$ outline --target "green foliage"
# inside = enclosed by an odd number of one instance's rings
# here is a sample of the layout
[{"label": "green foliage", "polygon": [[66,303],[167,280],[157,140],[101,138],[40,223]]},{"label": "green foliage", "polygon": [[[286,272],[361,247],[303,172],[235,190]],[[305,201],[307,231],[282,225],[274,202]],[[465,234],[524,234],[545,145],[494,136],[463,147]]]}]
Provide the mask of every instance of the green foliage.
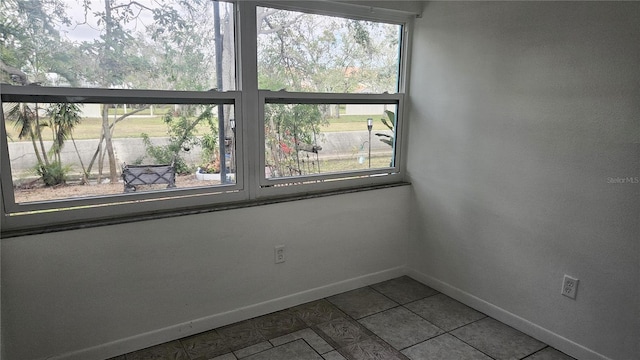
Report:
[{"label": "green foliage", "polygon": [[15,129],[18,129],[18,138],[22,139],[29,136],[33,134],[33,127],[35,124],[35,113],[29,104],[21,103],[14,103],[9,109],[6,116],[7,119],[14,122]]},{"label": "green foliage", "polygon": [[[176,168],[176,172],[180,174],[187,174],[194,171],[186,162],[181,154],[192,149],[195,146],[199,145],[203,147],[203,154],[210,155],[214,153],[217,142],[216,138],[217,132],[217,126],[212,111],[212,106],[183,105],[173,111],[167,112],[163,118],[164,123],[168,126],[169,143],[165,145],[153,145],[147,134],[141,134],[147,154],[158,164],[170,164],[174,162]],[[209,126],[210,132],[203,136],[204,141],[198,137],[196,127],[202,122],[206,122]]]},{"label": "green foliage", "polygon": [[[395,134],[396,117],[394,112],[387,110],[385,110],[388,120],[384,118],[381,118],[382,123],[390,130]],[[392,147],[394,146],[394,136],[382,133],[375,133],[376,136],[378,136],[380,141]]]},{"label": "green foliage", "polygon": [[77,85],[77,73],[73,70],[73,63],[72,58],[78,54],[68,42],[63,41],[58,30],[61,26],[68,26],[72,23],[66,13],[65,2],[61,0],[5,0],[0,2],[0,42],[0,62],[14,69],[0,72],[0,81],[12,82],[24,85],[35,82],[48,83],[46,73],[54,73],[60,76],[60,80],[72,85]]},{"label": "green foliage", "polygon": [[[176,173],[181,174],[186,174],[191,172],[191,170],[182,157],[173,150],[171,145],[153,145],[148,135],[143,133],[141,135],[147,154],[158,164],[169,164],[173,163],[176,169]],[[142,159],[137,159],[135,163],[142,163]]]},{"label": "green foliage", "polygon": [[60,160],[60,153],[65,141],[72,133],[74,127],[80,123],[81,117],[81,110],[79,105],[72,103],[56,103],[50,105],[46,111],[47,115],[50,119],[50,123],[49,125],[53,133],[53,145],[50,151]]},{"label": "green foliage", "polygon": [[269,104],[265,109],[265,133],[268,152],[268,159],[278,176],[293,175],[301,175],[303,171],[301,164],[302,149],[309,149],[317,144],[317,137],[323,125],[328,125],[328,121],[322,116],[319,105],[307,104]]},{"label": "green foliage", "polygon": [[[8,121],[13,121],[21,139],[27,138],[31,140],[37,161],[36,171],[42,178],[47,186],[51,186],[64,183],[68,169],[62,166],[60,153],[66,139],[71,136],[74,127],[80,123],[80,109],[78,105],[66,103],[57,103],[51,104],[45,110],[48,118],[41,118],[38,114],[38,104],[16,103],[10,107],[6,117]],[[51,128],[53,144],[49,150],[45,150],[42,128]],[[53,162],[49,162],[49,156],[53,156]]]},{"label": "green foliage", "polygon": [[[3,68],[16,68],[24,76],[26,83],[40,82],[44,85],[80,85],[109,88],[192,90],[206,90],[216,86],[214,31],[209,12],[212,2],[204,0],[160,0],[152,2],[142,2],[131,0],[78,0],[78,9],[70,9],[71,3],[64,0],[0,0],[0,58]],[[258,79],[260,88],[276,90],[331,92],[394,92],[397,81],[399,26],[258,7]],[[326,124],[328,110],[316,105],[282,105],[273,107],[267,117],[267,145],[280,169],[300,169],[298,151],[301,144],[314,144],[321,125]],[[189,172],[180,156],[185,150],[198,145],[203,147],[203,164],[213,163],[224,155],[218,154],[217,119],[212,116],[210,108],[191,113],[184,107],[163,117],[171,140],[165,147],[154,146],[147,135],[147,153],[158,162],[166,163],[175,159],[183,172]],[[13,118],[20,131],[20,137],[32,140],[39,164],[46,164],[48,152],[58,158],[64,141],[77,121],[71,114],[75,109],[52,108],[47,119],[39,119],[36,107],[17,109]],[[224,5],[222,24],[224,88],[235,81],[232,5]],[[110,143],[115,124],[127,117],[122,115],[109,124],[109,112],[103,112],[103,130],[111,129],[99,136],[101,149],[107,149],[110,165],[116,160]],[[55,145],[47,152],[43,145],[42,131],[52,130]],[[195,124],[208,122],[210,130],[205,134],[196,134]],[[0,82],[12,81],[15,74],[5,70],[0,73]],[[97,150],[88,168],[89,173],[96,156],[101,152]]]},{"label": "green foliage", "polygon": [[[218,141],[217,132],[217,128],[216,131],[206,134],[201,137],[200,142],[202,148],[202,152],[201,156],[204,167],[206,167],[209,165],[213,166],[213,164],[218,157],[219,150],[217,146]],[[217,170],[220,170],[218,164]]]},{"label": "green foliage", "polygon": [[36,166],[36,170],[37,174],[41,177],[44,182],[46,186],[53,186],[63,184],[67,181],[67,175],[70,169],[68,166],[63,166],[59,161],[55,161],[48,164],[40,164]]},{"label": "green foliage", "polygon": [[346,19],[321,15],[305,14],[292,11],[259,8],[257,16],[259,29],[258,44],[258,81],[260,89],[278,90],[284,88],[289,91],[342,92],[397,92],[398,50],[399,26],[367,21]]}]

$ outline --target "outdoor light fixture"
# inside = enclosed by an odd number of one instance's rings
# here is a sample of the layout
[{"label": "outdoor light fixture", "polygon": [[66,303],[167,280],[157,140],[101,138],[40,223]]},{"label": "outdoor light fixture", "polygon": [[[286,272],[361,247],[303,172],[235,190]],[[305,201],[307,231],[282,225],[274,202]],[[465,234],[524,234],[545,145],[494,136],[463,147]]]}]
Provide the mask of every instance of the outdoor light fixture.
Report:
[{"label": "outdoor light fixture", "polygon": [[367,128],[369,133],[368,148],[368,163],[370,169],[371,167],[371,133],[373,126],[373,120],[372,118],[368,118],[367,121]]}]

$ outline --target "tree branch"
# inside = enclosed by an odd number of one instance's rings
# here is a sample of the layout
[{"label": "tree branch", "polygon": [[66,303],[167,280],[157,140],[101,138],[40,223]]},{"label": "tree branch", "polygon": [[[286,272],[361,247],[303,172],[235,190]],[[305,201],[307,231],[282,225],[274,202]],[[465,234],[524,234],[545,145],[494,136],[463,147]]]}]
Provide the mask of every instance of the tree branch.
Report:
[{"label": "tree branch", "polygon": [[113,124],[110,125],[110,128],[113,128],[114,125],[119,122],[125,119],[130,116],[145,110],[149,108],[151,106],[147,105],[139,109],[137,109],[131,112],[124,114],[116,119]]},{"label": "tree branch", "polygon": [[12,81],[19,83],[22,85],[28,85],[29,83],[27,76],[27,74],[23,72],[19,69],[8,65],[6,64],[0,59],[0,70],[1,70],[7,73],[10,77]]},{"label": "tree branch", "polygon": [[136,1],[132,1],[126,4],[116,5],[111,7],[111,10],[115,10],[121,8],[128,8],[132,6],[132,5],[136,5],[141,8],[144,9],[151,11],[153,10],[153,9],[141,4]]}]

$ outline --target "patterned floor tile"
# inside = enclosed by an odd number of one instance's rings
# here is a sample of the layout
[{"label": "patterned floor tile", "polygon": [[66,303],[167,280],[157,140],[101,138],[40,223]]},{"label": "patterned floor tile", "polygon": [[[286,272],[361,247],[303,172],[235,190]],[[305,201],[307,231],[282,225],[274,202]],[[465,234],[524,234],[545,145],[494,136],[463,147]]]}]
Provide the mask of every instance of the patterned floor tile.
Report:
[{"label": "patterned floor tile", "polygon": [[462,340],[497,360],[512,360],[521,359],[545,347],[545,344],[491,318],[485,318],[478,321],[452,331],[451,334]]},{"label": "patterned floor tile", "polygon": [[432,359],[437,360],[516,360],[576,360],[522,333],[480,313],[408,277],[405,276],[297,306],[289,309],[219,328],[214,330],[120,356],[109,360],[248,360],[363,360],[367,359],[404,360]]},{"label": "patterned floor tile", "polygon": [[251,355],[256,354],[269,349],[273,347],[270,342],[266,341],[260,343],[238,350],[233,352],[235,356],[239,359],[241,359],[247,357]]},{"label": "patterned floor tile", "polygon": [[126,360],[190,360],[182,345],[179,341],[175,340],[170,342],[159,345],[134,352],[126,355]]},{"label": "patterned floor tile", "polygon": [[254,320],[258,330],[264,339],[270,339],[294,332],[305,328],[308,326],[301,320],[290,310],[286,310],[259,317]]},{"label": "patterned floor tile", "polygon": [[380,340],[375,338],[370,338],[363,341],[338,349],[344,357],[350,360],[406,360],[407,358],[402,354]]},{"label": "patterned floor tile", "polygon": [[340,353],[334,350],[328,353],[322,355],[323,359],[326,360],[346,360]]},{"label": "patterned floor tile", "polygon": [[327,300],[323,299],[322,300],[314,301],[297,306],[291,309],[295,313],[297,317],[304,321],[309,326],[315,325],[339,318],[345,317],[345,314]]},{"label": "patterned floor tile", "polygon": [[212,358],[208,359],[209,360],[237,360],[237,359],[233,353],[230,353],[222,355]]},{"label": "patterned floor tile", "polygon": [[575,360],[574,358],[567,355],[551,347],[548,347],[524,359],[525,360]]},{"label": "patterned floor tile", "polygon": [[300,339],[262,352],[245,358],[245,360],[323,360],[323,358],[314,351],[304,340]]},{"label": "patterned floor tile", "polygon": [[425,359],[434,360],[491,360],[491,358],[456,338],[448,334],[444,334],[413,346],[401,351],[405,355],[412,360],[421,360]]},{"label": "patterned floor tile", "polygon": [[358,289],[333,296],[328,298],[328,300],[351,317],[358,319],[398,306],[398,304],[385,296],[368,287]]},{"label": "patterned floor tile", "polygon": [[233,351],[241,349],[267,340],[261,334],[253,319],[233,324],[220,328],[216,329],[219,334],[222,335],[227,346],[229,348]]},{"label": "patterned floor tile", "polygon": [[443,294],[439,294],[414,302],[405,305],[405,307],[419,315],[430,322],[446,331],[450,331],[462,326],[484,318],[485,315]]},{"label": "patterned floor tile", "polygon": [[359,322],[396,349],[403,349],[443,333],[442,330],[410,311],[402,307],[397,307],[359,320]]},{"label": "patterned floor tile", "polygon": [[336,349],[345,346],[357,343],[372,336],[373,334],[357,322],[353,320],[345,318],[339,318],[316,326],[319,334],[330,344]]},{"label": "patterned floor tile", "polygon": [[399,278],[394,279],[373,285],[370,287],[381,293],[400,304],[405,304],[414,301],[437,294],[437,291],[407,276],[404,276]]},{"label": "patterned floor tile", "polygon": [[230,352],[231,350],[226,344],[225,339],[214,330],[185,338],[180,340],[190,359],[195,360],[205,359],[206,360]]},{"label": "patterned floor tile", "polygon": [[278,346],[288,342],[294,341],[300,339],[304,339],[314,350],[320,354],[324,354],[335,349],[330,345],[316,333],[310,328],[307,328],[302,330],[273,339],[269,340],[273,346]]}]

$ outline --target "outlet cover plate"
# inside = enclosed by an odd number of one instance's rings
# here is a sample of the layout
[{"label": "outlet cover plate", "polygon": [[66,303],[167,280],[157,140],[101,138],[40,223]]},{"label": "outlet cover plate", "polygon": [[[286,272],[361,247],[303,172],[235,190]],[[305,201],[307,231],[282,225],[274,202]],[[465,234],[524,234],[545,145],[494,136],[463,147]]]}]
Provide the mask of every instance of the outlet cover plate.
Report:
[{"label": "outlet cover plate", "polygon": [[563,280],[561,294],[568,297],[575,300],[577,291],[579,280],[575,278],[565,274]]},{"label": "outlet cover plate", "polygon": [[277,247],[276,245],[274,251],[275,259],[274,259],[276,264],[283,263],[285,262],[285,246],[283,245],[278,245]]}]

